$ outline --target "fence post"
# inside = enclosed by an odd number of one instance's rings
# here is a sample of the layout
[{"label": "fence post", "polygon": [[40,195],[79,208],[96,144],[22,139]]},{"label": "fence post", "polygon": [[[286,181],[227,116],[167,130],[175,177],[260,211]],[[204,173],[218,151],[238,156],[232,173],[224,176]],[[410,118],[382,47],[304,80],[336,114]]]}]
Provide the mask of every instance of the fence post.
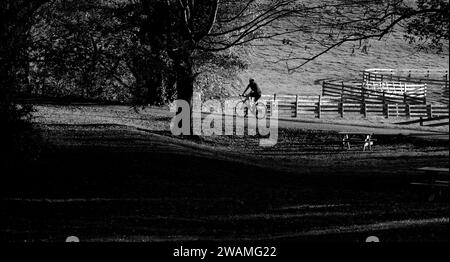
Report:
[{"label": "fence post", "polygon": [[403,93],[403,99],[405,104],[407,104],[407,94],[405,93]]},{"label": "fence post", "polygon": [[342,80],[341,89],[341,100],[343,100],[344,90],[344,83]]},{"label": "fence post", "polygon": [[363,115],[364,115],[364,118],[367,118],[367,107],[365,102],[361,103]]},{"label": "fence post", "polygon": [[344,101],[342,97],[341,96],[341,100],[339,104],[339,107],[341,118],[345,117],[344,116]]},{"label": "fence post", "polygon": [[382,100],[383,104],[386,104],[386,92],[383,90]]},{"label": "fence post", "polygon": [[432,104],[428,104],[427,107],[427,114],[428,118],[432,118],[433,116],[432,108]]},{"label": "fence post", "polygon": [[273,97],[274,103],[276,100],[276,92]]},{"label": "fence post", "polygon": [[410,114],[411,116],[410,111],[410,105],[409,104],[405,104],[406,116],[408,118],[410,118]]},{"label": "fence post", "polygon": [[318,116],[319,120],[321,117],[321,97],[319,94],[318,100],[318,104],[317,108]]},{"label": "fence post", "polygon": [[298,116],[298,108],[299,100],[299,96],[297,93],[295,103],[295,108],[294,110],[295,112],[294,115],[296,119]]},{"label": "fence post", "polygon": [[362,103],[365,103],[365,100],[366,92],[365,92],[366,90],[363,85],[361,88],[361,99]]},{"label": "fence post", "polygon": [[383,105],[383,110],[386,118],[388,119],[390,117],[389,114],[389,105],[385,103]]},{"label": "fence post", "polygon": [[445,77],[444,91],[445,93],[448,88],[448,84],[449,80],[448,75],[446,72]]}]

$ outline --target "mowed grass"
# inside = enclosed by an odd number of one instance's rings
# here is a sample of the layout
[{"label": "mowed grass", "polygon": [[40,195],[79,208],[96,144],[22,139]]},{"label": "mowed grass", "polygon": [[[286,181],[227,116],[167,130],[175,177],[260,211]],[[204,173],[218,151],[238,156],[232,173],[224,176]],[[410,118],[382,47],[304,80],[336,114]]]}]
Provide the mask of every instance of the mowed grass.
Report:
[{"label": "mowed grass", "polygon": [[[377,235],[384,241],[448,241],[448,202],[445,197],[431,203],[427,202],[428,190],[410,186],[410,181],[425,178],[416,168],[426,166],[448,167],[448,145],[398,137],[381,137],[373,152],[362,152],[360,147],[347,151],[341,149],[335,132],[322,131],[281,129],[279,142],[274,148],[264,149],[258,146],[258,137],[217,136],[189,138],[172,137],[167,128],[170,118],[164,110],[153,108],[141,115],[126,107],[74,106],[40,106],[35,120],[41,127],[47,146],[43,147],[40,157],[7,170],[1,189],[0,212],[4,215],[0,230],[0,239],[7,241],[63,241],[69,235],[76,235],[83,241],[273,240],[328,241],[363,242],[368,235]],[[134,125],[147,126],[147,131],[136,129]]]},{"label": "mowed grass", "polygon": [[[328,79],[361,79],[360,74],[362,70],[373,68],[414,69],[449,69],[448,43],[445,47],[443,54],[437,54],[432,52],[418,51],[416,47],[405,40],[401,31],[396,31],[380,40],[375,38],[368,42],[367,54],[363,53],[358,42],[345,44],[327,53],[292,73],[288,73],[286,61],[276,62],[289,57],[309,57],[322,51],[323,47],[311,41],[307,35],[301,33],[291,34],[254,42],[247,50],[246,56],[249,62],[249,69],[240,74],[241,85],[245,85],[250,77],[255,78],[265,94],[321,94],[321,81]],[[288,26],[286,22],[279,22],[266,30],[268,34],[284,32]],[[287,61],[291,68],[303,61]],[[283,39],[291,41],[291,45],[283,44]],[[351,53],[355,47],[355,54]]]},{"label": "mowed grass", "polygon": [[[423,179],[414,168],[426,165],[448,166],[448,155],[408,155],[404,156],[364,154],[360,159],[331,159],[340,152],[315,152],[317,159],[305,158],[307,151],[300,151],[290,159],[296,159],[295,167],[288,170],[281,168],[291,164],[289,159],[264,157],[257,159],[250,157],[252,148],[234,147],[238,154],[230,154],[212,146],[202,147],[201,151],[215,154],[202,154],[174,138],[156,135],[126,126],[72,123],[51,125],[44,128],[49,147],[44,149],[40,158],[19,166],[8,174],[2,185],[1,211],[4,215],[0,230],[0,239],[7,241],[62,241],[69,235],[76,235],[84,241],[170,241],[209,240],[279,240],[363,242],[367,236],[377,235],[384,241],[448,241],[448,201],[444,198],[432,203],[427,202],[427,191],[409,186],[411,179]],[[310,142],[321,142],[329,133],[296,131],[283,135],[286,143],[304,135],[314,135]],[[426,145],[416,145],[426,150]]]}]

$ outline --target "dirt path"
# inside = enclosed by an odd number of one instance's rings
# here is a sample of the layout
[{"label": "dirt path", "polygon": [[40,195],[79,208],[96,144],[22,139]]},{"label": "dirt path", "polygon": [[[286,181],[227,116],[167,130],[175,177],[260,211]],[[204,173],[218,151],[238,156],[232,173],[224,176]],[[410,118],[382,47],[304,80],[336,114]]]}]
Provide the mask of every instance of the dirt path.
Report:
[{"label": "dirt path", "polygon": [[[129,107],[125,106],[61,106],[43,105],[37,107],[36,120],[39,123],[109,123],[131,125],[142,127],[154,131],[168,131],[170,120],[174,115],[166,109],[153,107],[142,110],[138,113]],[[448,129],[413,126],[402,126],[385,123],[380,123],[361,120],[310,119],[297,119],[293,120],[279,119],[279,128],[287,128],[311,130],[345,131],[366,132],[380,134],[396,134],[426,136],[439,139],[448,139],[449,135]]]}]

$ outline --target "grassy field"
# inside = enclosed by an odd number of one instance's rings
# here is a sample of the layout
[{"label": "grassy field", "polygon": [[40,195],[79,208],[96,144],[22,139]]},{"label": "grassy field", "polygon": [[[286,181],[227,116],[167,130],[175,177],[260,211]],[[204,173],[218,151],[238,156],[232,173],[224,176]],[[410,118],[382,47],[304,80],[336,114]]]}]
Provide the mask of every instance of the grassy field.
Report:
[{"label": "grassy field", "polygon": [[[425,178],[416,168],[426,166],[448,167],[448,144],[440,141],[426,141],[410,137],[394,136],[381,136],[373,152],[362,152],[360,148],[342,150],[333,132],[281,128],[279,142],[274,148],[264,149],[257,146],[257,138],[225,136],[180,138],[171,136],[167,129],[168,120],[167,111],[154,108],[151,115],[139,115],[125,107],[41,106],[35,121],[46,142],[38,159],[12,166],[1,185],[0,213],[4,214],[0,228],[0,239],[7,241],[62,241],[69,235],[76,235],[83,241],[187,241],[191,240],[242,241],[266,240],[363,242],[367,236],[376,235],[383,241],[448,241],[448,201],[445,197],[434,202],[427,202],[428,191],[410,186],[411,181]],[[146,130],[139,130],[132,126],[146,122]]]},{"label": "grassy field", "polygon": [[[427,203],[427,192],[409,185],[411,179],[423,179],[413,168],[428,165],[448,166],[448,148],[430,145],[411,145],[410,141],[404,141],[398,146],[409,154],[397,155],[394,149],[380,147],[381,152],[363,154],[359,151],[350,153],[352,160],[346,161],[345,153],[331,147],[318,152],[321,139],[327,137],[326,133],[316,133],[311,142],[317,141],[316,146],[295,147],[296,154],[274,155],[253,151],[251,146],[241,146],[239,141],[228,145],[234,154],[213,146],[193,147],[180,144],[177,138],[165,138],[122,126],[108,125],[52,125],[45,127],[45,135],[49,144],[39,159],[18,167],[2,184],[1,210],[4,215],[0,231],[1,239],[12,241],[62,241],[68,235],[77,235],[84,241],[121,241],[264,240],[330,241],[361,242],[368,236],[375,234],[384,241],[448,241],[448,201],[442,200],[432,203]],[[430,150],[447,150],[447,154],[424,155],[418,154]],[[308,131],[290,134],[286,139],[312,135]]]},{"label": "grassy field", "polygon": [[[285,62],[275,63],[280,59],[286,58],[290,55],[299,56],[307,56],[318,53],[323,49],[320,45],[312,43],[305,35],[299,34],[278,37],[273,39],[255,42],[247,51],[250,67],[240,75],[241,86],[245,85],[250,77],[255,78],[263,90],[267,94],[277,93],[282,94],[321,94],[321,81],[328,79],[360,79],[361,70],[372,68],[417,69],[431,69],[436,68],[448,70],[449,66],[448,45],[442,54],[437,54],[430,52],[419,51],[412,45],[406,42],[401,32],[395,32],[380,40],[376,39],[370,40],[367,44],[367,55],[358,49],[359,43],[348,43],[322,56],[301,68],[296,72],[289,74]],[[280,22],[269,29],[269,32],[281,32],[285,30],[286,24]],[[292,45],[282,44],[285,38],[291,41]],[[355,53],[351,53],[355,46]]]}]

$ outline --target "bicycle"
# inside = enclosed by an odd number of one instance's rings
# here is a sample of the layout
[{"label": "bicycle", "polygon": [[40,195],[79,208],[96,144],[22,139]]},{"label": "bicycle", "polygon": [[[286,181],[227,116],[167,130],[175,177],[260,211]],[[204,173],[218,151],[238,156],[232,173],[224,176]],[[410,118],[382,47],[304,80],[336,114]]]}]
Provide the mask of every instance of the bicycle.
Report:
[{"label": "bicycle", "polygon": [[239,95],[242,99],[237,103],[235,108],[236,110],[236,114],[240,117],[247,117],[248,115],[248,111],[249,111],[254,115],[255,115],[257,119],[262,119],[266,117],[267,109],[266,105],[263,103],[258,101],[256,103],[251,100],[249,95]]}]

